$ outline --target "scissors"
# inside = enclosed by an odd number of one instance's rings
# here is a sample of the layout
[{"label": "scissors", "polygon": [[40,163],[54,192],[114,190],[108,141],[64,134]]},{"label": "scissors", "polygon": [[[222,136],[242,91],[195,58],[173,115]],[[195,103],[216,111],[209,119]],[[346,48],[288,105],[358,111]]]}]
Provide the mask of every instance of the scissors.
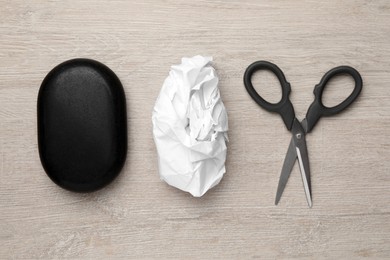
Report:
[{"label": "scissors", "polygon": [[[281,172],[276,195],[275,206],[279,202],[288,180],[296,160],[298,160],[300,170],[307,201],[309,207],[312,207],[312,197],[310,171],[308,154],[305,137],[313,128],[321,117],[325,117],[334,115],[344,110],[354,102],[359,95],[362,89],[362,79],[358,71],[351,67],[347,66],[340,66],[332,69],[325,73],[320,82],[314,88],[314,100],[307,110],[306,117],[301,122],[296,118],[293,106],[289,98],[291,87],[287,81],[281,69],[275,64],[265,61],[258,61],[251,64],[246,70],[244,76],[244,84],[247,91],[254,101],[261,107],[267,111],[277,113],[281,116],[286,127],[291,132],[292,136],[287,152]],[[322,99],[323,92],[330,79],[338,75],[349,75],[354,79],[355,85],[351,94],[341,103],[332,107],[323,106]],[[282,89],[282,95],[281,100],[277,103],[270,103],[265,100],[257,93],[252,84],[252,75],[258,70],[267,70],[275,74],[279,81]]]}]

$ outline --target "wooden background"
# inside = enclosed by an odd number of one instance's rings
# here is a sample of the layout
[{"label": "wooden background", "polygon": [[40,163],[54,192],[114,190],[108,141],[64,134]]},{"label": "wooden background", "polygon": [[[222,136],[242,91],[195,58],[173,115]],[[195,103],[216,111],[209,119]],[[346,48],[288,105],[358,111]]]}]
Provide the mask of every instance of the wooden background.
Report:
[{"label": "wooden background", "polygon": [[[331,259],[390,258],[390,1],[385,1],[173,1],[2,1],[0,5],[0,258],[134,258],[223,259],[272,258],[327,258]],[[90,194],[77,194],[60,189],[46,176],[38,158],[36,107],[37,95],[42,79],[56,65],[68,59],[78,57],[94,58],[108,65],[122,81],[127,97],[129,149],[126,164],[120,176],[105,189]],[[182,56],[211,55],[220,78],[220,90],[229,115],[229,134],[227,172],[221,183],[201,198],[194,198],[161,182],[158,177],[156,149],[152,137],[151,113],[155,101],[171,65],[179,63]],[[325,72],[337,65],[351,65],[360,71],[364,81],[363,93],[352,107],[338,116],[321,120],[307,139],[312,173],[313,209],[307,207],[299,170],[296,164],[279,206],[273,206],[279,174],[290,137],[279,116],[268,113],[257,106],[245,91],[242,80],[245,68],[251,63],[261,59],[272,61],[281,67],[292,86],[291,98],[299,119],[303,118],[313,98],[312,90]],[[339,78],[334,80],[325,93],[325,104],[331,105],[341,101],[352,91],[352,79]],[[281,92],[274,77],[267,73],[258,73],[255,78],[259,92],[271,101],[278,101]]]}]

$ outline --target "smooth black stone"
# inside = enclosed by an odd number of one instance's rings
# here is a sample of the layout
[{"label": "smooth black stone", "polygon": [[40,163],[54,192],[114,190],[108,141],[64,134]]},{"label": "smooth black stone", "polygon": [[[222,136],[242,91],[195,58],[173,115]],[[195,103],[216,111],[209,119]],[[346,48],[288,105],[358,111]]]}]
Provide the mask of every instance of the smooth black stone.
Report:
[{"label": "smooth black stone", "polygon": [[86,192],[94,191],[110,183],[119,173],[126,159],[127,145],[126,105],[124,90],[121,83],[115,73],[102,63],[88,59],[72,59],[57,66],[46,76],[41,85],[38,97],[38,143],[41,162],[47,174],[56,184],[71,191]]}]

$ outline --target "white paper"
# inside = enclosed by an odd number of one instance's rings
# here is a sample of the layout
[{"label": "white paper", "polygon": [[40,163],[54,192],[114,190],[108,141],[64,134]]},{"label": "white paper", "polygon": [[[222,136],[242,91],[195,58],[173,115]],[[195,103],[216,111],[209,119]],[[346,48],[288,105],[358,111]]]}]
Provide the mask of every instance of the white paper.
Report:
[{"label": "white paper", "polygon": [[203,57],[198,55],[191,58],[182,58],[182,64],[172,66],[168,76],[165,80],[154,107],[152,116],[154,140],[157,148],[160,178],[170,185],[187,192],[196,197],[200,197],[220,182],[225,172],[225,165],[227,146],[226,147],[228,124],[227,113],[220,96],[218,85],[218,78],[214,69],[211,65],[212,57]]}]

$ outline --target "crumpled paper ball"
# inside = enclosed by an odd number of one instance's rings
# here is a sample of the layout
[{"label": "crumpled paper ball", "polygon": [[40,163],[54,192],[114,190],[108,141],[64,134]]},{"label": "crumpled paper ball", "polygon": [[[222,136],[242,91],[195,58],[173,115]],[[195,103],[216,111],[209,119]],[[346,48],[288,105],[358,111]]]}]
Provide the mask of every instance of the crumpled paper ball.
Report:
[{"label": "crumpled paper ball", "polygon": [[160,178],[170,185],[187,192],[196,197],[200,197],[220,182],[225,172],[225,164],[227,148],[226,143],[227,139],[228,123],[227,113],[221,98],[218,86],[218,78],[214,69],[211,65],[212,57],[203,57],[198,55],[191,58],[182,58],[182,64],[172,66],[168,76],[165,80],[154,107],[152,116],[154,140],[157,147]]}]

